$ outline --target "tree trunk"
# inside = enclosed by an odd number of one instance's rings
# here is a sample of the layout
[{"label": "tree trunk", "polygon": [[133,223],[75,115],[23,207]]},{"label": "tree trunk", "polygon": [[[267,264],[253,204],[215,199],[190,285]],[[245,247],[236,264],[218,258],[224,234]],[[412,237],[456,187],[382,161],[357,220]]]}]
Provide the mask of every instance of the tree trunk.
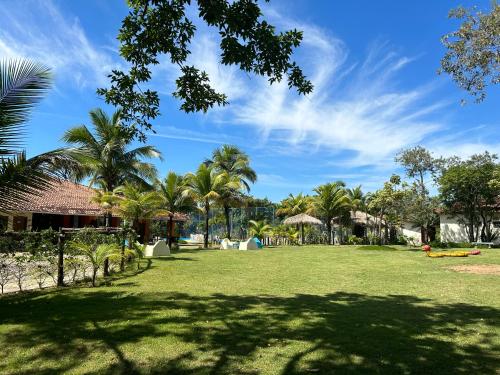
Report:
[{"label": "tree trunk", "polygon": [[328,245],[331,245],[332,243],[332,231],[331,220],[329,219],[327,219],[327,231]]},{"label": "tree trunk", "polygon": [[226,227],[227,237],[230,241],[231,237],[231,232],[230,213],[230,208],[228,205],[224,204],[224,212],[226,223]]},{"label": "tree trunk", "polygon": [[470,215],[469,216],[469,221],[468,226],[469,224],[469,242],[475,242],[474,222],[474,215],[472,214]]},{"label": "tree trunk", "polygon": [[109,259],[107,258],[104,260],[103,271],[104,276],[110,276],[109,269]]},{"label": "tree trunk", "polygon": [[120,266],[120,270],[123,272],[125,269],[125,255],[124,257],[125,249],[125,239],[126,235],[124,231],[123,233],[123,237],[121,247],[121,253]]},{"label": "tree trunk", "polygon": [[113,213],[109,212],[105,215],[105,226],[106,228],[111,226],[112,220],[112,214]]},{"label": "tree trunk", "polygon": [[170,250],[171,250],[173,241],[173,215],[169,215],[169,219],[168,230],[169,231],[168,238],[168,245]]},{"label": "tree trunk", "polygon": [[96,285],[96,278],[98,269],[97,268],[93,268],[92,282],[92,286],[95,287]]},{"label": "tree trunk", "polygon": [[209,218],[210,206],[208,201],[206,201],[205,204],[205,228],[204,243],[204,247],[207,248],[208,248],[208,244],[209,228]]},{"label": "tree trunk", "polygon": [[57,286],[60,287],[64,286],[64,244],[63,235],[60,229],[58,239],[58,267],[57,282]]}]

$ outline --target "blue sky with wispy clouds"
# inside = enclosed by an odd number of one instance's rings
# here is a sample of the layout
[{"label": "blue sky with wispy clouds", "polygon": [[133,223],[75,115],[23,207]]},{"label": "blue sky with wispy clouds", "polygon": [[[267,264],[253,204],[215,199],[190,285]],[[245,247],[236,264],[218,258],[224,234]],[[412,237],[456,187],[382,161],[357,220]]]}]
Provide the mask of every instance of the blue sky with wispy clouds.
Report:
[{"label": "blue sky with wispy clouds", "polygon": [[[191,49],[190,61],[206,70],[215,88],[228,94],[230,106],[214,109],[206,114],[185,114],[178,110],[180,103],[171,97],[178,69],[165,61],[155,69],[152,86],[162,94],[161,116],[153,122],[158,134],[150,135],[148,142],[162,150],[165,161],[156,163],[162,175],[171,170],[183,173],[194,170],[215,148],[224,143],[236,144],[250,155],[259,178],[252,191],[256,196],[279,200],[289,193],[310,192],[313,187],[328,181],[343,180],[350,186],[361,184],[366,191],[376,190],[393,172],[400,172],[394,162],[394,155],[403,148],[421,144],[437,155],[458,155],[464,157],[486,150],[500,154],[500,110],[500,89],[490,88],[486,102],[461,106],[460,99],[467,98],[447,77],[436,74],[444,50],[439,41],[441,36],[457,27],[457,22],[447,19],[448,10],[460,4],[473,5],[468,1],[400,1],[352,2],[344,1],[274,0],[263,5],[265,16],[280,29],[298,28],[304,31],[304,41],[295,56],[316,87],[313,94],[303,97],[288,89],[286,82],[269,86],[265,79],[242,73],[235,68],[219,66],[217,33],[200,24]],[[112,68],[124,65],[117,52],[116,34],[127,9],[122,0],[0,0],[0,58],[21,56],[35,59],[51,67],[56,77],[55,87],[33,115],[29,125],[29,137],[26,143],[28,154],[32,155],[63,146],[59,138],[68,127],[88,122],[88,110],[100,106],[112,111],[95,93],[96,88],[107,85],[106,75]],[[473,2],[488,10],[489,0]]]}]

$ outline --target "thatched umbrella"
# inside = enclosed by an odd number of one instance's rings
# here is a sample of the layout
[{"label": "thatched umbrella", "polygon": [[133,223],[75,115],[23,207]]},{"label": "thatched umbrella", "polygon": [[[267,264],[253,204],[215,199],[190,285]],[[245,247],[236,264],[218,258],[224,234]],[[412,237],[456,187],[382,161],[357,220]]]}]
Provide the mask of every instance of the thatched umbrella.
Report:
[{"label": "thatched umbrella", "polygon": [[300,224],[301,226],[301,241],[303,245],[304,243],[304,224],[311,224],[320,225],[323,223],[318,219],[316,218],[303,213],[285,219],[283,223],[287,225],[295,225]]}]

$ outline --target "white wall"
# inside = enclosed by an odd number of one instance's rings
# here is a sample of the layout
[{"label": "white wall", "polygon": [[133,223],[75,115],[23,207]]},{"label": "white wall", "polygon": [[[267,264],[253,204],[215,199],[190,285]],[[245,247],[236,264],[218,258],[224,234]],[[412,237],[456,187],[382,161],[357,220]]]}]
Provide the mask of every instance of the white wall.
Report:
[{"label": "white wall", "polygon": [[401,227],[401,231],[403,235],[412,239],[413,239],[414,243],[418,245],[422,244],[421,243],[421,228],[410,223],[404,223]]},{"label": "white wall", "polygon": [[[453,217],[441,214],[440,217],[440,234],[442,242],[468,242],[469,240],[466,229],[466,225],[459,223],[461,216]],[[496,232],[498,236],[493,242],[498,244],[500,241],[500,228],[494,228],[494,233]]]}]

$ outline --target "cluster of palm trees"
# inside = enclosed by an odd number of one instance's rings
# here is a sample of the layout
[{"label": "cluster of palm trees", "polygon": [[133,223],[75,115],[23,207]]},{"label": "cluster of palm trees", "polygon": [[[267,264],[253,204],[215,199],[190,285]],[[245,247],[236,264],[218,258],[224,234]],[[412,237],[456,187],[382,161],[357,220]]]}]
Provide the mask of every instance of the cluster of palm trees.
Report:
[{"label": "cluster of palm trees", "polygon": [[[256,180],[255,170],[251,169],[248,156],[235,146],[224,145],[214,151],[212,157],[200,164],[196,172],[182,176],[170,171],[162,181],[157,178],[157,169],[150,163],[143,161],[144,158],[161,158],[161,153],[152,146],[129,147],[133,140],[131,135],[121,127],[121,111],[117,110],[110,118],[100,109],[90,110],[90,118],[93,125],[93,131],[84,125],[69,129],[62,138],[71,146],[60,151],[76,162],[74,167],[66,171],[66,175],[75,180],[88,178],[92,186],[98,187],[95,199],[107,213],[108,223],[113,212],[126,219],[135,230],[140,220],[149,219],[159,215],[168,215],[171,229],[175,212],[187,212],[198,208],[205,214],[205,225],[204,246],[208,248],[208,221],[212,205],[219,205],[228,213],[231,206],[243,201],[243,191],[249,191],[249,184]],[[169,244],[172,244],[172,232],[169,232]]]},{"label": "cluster of palm trees", "polygon": [[288,197],[281,201],[276,213],[280,217],[288,217],[304,213],[312,215],[321,219],[326,226],[328,244],[332,244],[332,227],[334,219],[342,225],[350,223],[351,217],[351,212],[362,210],[366,212],[368,205],[369,195],[362,194],[361,185],[351,189],[347,188],[344,182],[339,181],[318,185],[314,190],[315,195],[305,195],[301,193],[294,195],[290,194]]}]

